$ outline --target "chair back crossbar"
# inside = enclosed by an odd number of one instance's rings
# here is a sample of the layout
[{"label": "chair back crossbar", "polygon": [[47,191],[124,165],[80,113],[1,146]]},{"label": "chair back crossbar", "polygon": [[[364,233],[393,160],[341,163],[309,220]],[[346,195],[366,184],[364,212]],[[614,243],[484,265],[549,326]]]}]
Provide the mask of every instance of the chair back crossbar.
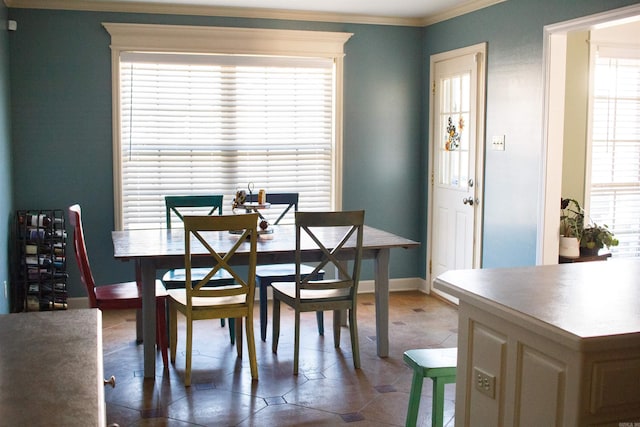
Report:
[{"label": "chair back crossbar", "polygon": [[[291,210],[293,207],[294,212],[298,210],[299,193],[266,193],[266,202],[271,205],[270,212],[276,206],[283,206],[284,208],[279,214],[276,220],[271,225],[278,225],[282,220]],[[247,202],[257,202],[257,195],[252,193],[252,194],[247,195]]]},{"label": "chair back crossbar", "polygon": [[209,208],[209,211],[203,210],[208,216],[212,215],[217,211],[218,215],[222,215],[223,203],[223,195],[187,195],[183,196],[165,196],[166,218],[166,225],[168,229],[172,228],[171,220],[173,212],[182,222],[184,217],[183,208]]}]

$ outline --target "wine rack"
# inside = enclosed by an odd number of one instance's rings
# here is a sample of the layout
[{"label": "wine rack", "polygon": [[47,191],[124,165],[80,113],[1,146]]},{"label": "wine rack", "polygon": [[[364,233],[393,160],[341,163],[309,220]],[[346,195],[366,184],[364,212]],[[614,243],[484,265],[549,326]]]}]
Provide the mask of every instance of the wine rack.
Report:
[{"label": "wine rack", "polygon": [[64,211],[57,209],[51,210],[18,210],[16,214],[16,236],[18,260],[15,291],[16,311],[54,310],[67,308],[67,292],[66,249],[66,237]]}]

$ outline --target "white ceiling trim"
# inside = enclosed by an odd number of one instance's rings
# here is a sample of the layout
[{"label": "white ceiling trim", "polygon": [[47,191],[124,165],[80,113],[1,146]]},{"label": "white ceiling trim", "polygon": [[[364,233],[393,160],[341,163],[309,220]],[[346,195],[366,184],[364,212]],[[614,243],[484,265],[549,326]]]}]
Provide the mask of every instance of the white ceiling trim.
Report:
[{"label": "white ceiling trim", "polygon": [[421,18],[408,18],[388,16],[379,16],[286,10],[192,5],[180,4],[150,3],[132,1],[130,2],[74,0],[3,0],[8,8],[20,8],[62,10],[139,13],[148,13],[203,16],[217,16],[246,18],[289,20],[384,25],[411,26],[419,27],[429,25],[449,19],[502,2],[507,0],[472,0],[462,5],[441,13]]},{"label": "white ceiling trim", "polygon": [[424,17],[422,20],[422,25],[427,26],[450,19],[485,8],[497,4],[507,1],[508,0],[472,0],[457,7],[452,8],[444,12],[435,15]]}]

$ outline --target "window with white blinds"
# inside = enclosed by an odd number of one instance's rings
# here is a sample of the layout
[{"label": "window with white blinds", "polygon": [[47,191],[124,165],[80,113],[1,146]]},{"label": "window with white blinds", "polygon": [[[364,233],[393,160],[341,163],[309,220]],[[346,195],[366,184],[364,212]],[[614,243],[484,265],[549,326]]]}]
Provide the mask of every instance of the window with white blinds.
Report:
[{"label": "window with white blinds", "polygon": [[612,252],[621,257],[640,257],[640,50],[599,46],[595,58],[592,97],[591,138],[591,181],[589,199],[589,214],[595,223],[608,225],[620,242],[619,246],[611,248]]},{"label": "window with white blinds", "polygon": [[164,195],[225,194],[225,209],[229,212],[236,189],[246,189],[249,182],[270,192],[299,192],[301,205],[306,210],[331,209],[333,130],[333,61],[327,59],[277,58],[206,55],[173,55],[137,53],[122,55],[120,63],[121,105],[122,210],[125,228],[153,228],[164,225]]},{"label": "window with white blinds", "polygon": [[236,190],[246,190],[249,183],[253,183],[255,192],[299,192],[299,208],[306,210],[332,210],[341,208],[342,120],[342,82],[344,45],[352,33],[247,28],[103,23],[111,38],[114,110],[114,185],[115,229],[156,228],[165,226],[165,195],[224,194],[223,213],[230,213]]}]

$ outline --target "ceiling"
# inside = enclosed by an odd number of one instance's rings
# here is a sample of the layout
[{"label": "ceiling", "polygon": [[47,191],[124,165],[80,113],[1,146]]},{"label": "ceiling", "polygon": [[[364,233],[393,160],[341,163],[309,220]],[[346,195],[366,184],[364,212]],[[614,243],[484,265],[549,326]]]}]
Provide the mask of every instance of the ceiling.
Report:
[{"label": "ceiling", "polygon": [[8,7],[77,10],[110,11],[153,13],[191,14],[196,15],[225,16],[341,22],[368,23],[395,25],[426,25],[447,19],[489,6],[507,0],[322,0],[308,1],[298,0],[3,0]]}]

